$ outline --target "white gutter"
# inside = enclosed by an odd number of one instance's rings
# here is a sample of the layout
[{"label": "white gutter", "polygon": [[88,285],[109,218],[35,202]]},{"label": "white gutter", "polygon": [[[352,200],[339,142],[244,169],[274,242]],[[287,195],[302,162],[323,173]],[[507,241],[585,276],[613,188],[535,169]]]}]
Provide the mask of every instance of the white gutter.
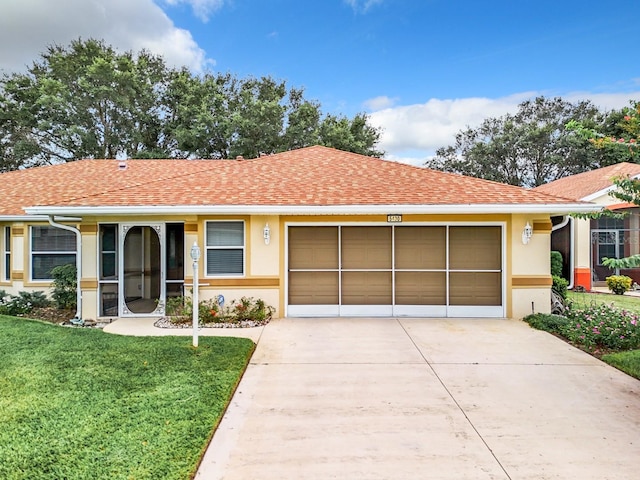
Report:
[{"label": "white gutter", "polygon": [[391,214],[550,214],[563,215],[571,213],[588,213],[601,210],[601,205],[582,203],[567,203],[565,204],[467,204],[445,205],[403,205],[399,204],[377,205],[225,205],[163,206],[159,205],[143,206],[80,206],[72,207],[36,206],[24,208],[28,215],[70,215],[74,216],[95,215],[159,215],[195,214],[294,215],[368,215]]},{"label": "white gutter", "polygon": [[[80,321],[82,317],[81,313],[82,311],[82,295],[81,288],[82,264],[81,260],[82,256],[81,233],[78,228],[58,223],[55,221],[53,216],[48,216],[48,222],[54,227],[73,232],[76,236],[76,260],[77,280],[76,278],[77,285],[76,289],[77,293],[77,305],[76,314],[74,318],[75,320]],[[66,219],[64,220],[68,221],[71,219]]]},{"label": "white gutter", "polygon": [[570,246],[569,269],[569,282],[568,289],[573,289],[574,283],[574,248],[575,250],[574,241],[574,223],[573,218],[568,215],[566,215],[561,223],[556,225],[552,227],[552,232],[559,230],[565,226],[570,223]]}]

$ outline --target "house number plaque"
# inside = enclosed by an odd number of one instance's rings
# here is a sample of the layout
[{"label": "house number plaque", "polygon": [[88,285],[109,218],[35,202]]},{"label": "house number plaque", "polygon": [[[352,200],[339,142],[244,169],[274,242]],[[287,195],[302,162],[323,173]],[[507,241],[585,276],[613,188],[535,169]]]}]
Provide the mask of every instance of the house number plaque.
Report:
[{"label": "house number plaque", "polygon": [[390,223],[398,223],[402,222],[402,215],[398,214],[391,214],[387,215],[387,222]]}]

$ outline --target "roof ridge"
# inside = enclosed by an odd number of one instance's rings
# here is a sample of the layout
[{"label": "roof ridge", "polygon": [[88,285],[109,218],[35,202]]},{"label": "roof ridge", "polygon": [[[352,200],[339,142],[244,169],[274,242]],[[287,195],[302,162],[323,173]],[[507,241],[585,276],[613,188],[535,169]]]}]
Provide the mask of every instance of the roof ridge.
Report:
[{"label": "roof ridge", "polygon": [[[107,188],[98,192],[95,191],[85,195],[73,196],[65,200],[65,203],[101,196],[112,193],[122,192],[145,185],[151,185],[154,183],[166,182],[172,179],[177,179],[211,170],[211,167],[207,165],[207,167],[197,171],[185,172],[183,174],[164,176],[160,178],[154,178],[144,182],[139,181],[123,186],[111,189]],[[148,162],[171,161],[188,162],[202,162],[204,166],[209,162],[220,161],[216,159],[134,159],[130,159],[131,161]],[[79,161],[116,161],[120,162],[123,160],[111,159],[84,159]],[[53,201],[44,203],[43,206],[47,205],[52,206],[60,202]]]}]

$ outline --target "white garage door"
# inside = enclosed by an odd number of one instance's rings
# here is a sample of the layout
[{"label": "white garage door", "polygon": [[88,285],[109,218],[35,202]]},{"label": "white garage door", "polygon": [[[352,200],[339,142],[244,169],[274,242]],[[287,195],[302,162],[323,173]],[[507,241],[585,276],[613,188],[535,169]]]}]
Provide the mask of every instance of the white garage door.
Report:
[{"label": "white garage door", "polygon": [[504,317],[503,240],[503,227],[498,225],[378,226],[288,226],[288,253],[287,316],[410,316],[459,317]]}]

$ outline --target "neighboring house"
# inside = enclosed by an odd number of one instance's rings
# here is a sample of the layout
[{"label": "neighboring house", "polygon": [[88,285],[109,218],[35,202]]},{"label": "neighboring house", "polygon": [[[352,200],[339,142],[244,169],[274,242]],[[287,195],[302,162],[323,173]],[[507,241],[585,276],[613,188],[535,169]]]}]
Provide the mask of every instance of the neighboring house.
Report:
[{"label": "neighboring house", "polygon": [[622,219],[607,217],[592,220],[572,218],[555,218],[552,239],[552,249],[562,252],[565,263],[565,272],[570,282],[570,287],[581,286],[588,290],[595,286],[604,286],[606,277],[613,274],[625,274],[633,278],[635,282],[640,283],[640,269],[619,270],[615,271],[602,265],[602,258],[620,258],[640,253],[640,209],[635,205],[624,203],[609,194],[614,190],[613,178],[628,176],[632,178],[640,178],[640,165],[624,162],[557,180],[533,189],[535,191],[563,197],[573,201],[584,201],[593,202],[608,209],[627,213]]},{"label": "neighboring house", "polygon": [[[50,288],[50,268],[70,262],[78,265],[82,318],[162,316],[166,298],[190,292],[194,274],[189,253],[194,241],[203,249],[198,274],[201,300],[221,294],[229,301],[244,296],[261,298],[275,307],[277,316],[350,316],[521,317],[533,311],[550,311],[550,248],[551,217],[578,211],[592,211],[594,206],[512,186],[406,165],[317,146],[249,160],[85,160],[0,174],[2,247],[3,256],[0,287],[9,293]],[[522,238],[526,225],[533,228],[532,235]]]}]

